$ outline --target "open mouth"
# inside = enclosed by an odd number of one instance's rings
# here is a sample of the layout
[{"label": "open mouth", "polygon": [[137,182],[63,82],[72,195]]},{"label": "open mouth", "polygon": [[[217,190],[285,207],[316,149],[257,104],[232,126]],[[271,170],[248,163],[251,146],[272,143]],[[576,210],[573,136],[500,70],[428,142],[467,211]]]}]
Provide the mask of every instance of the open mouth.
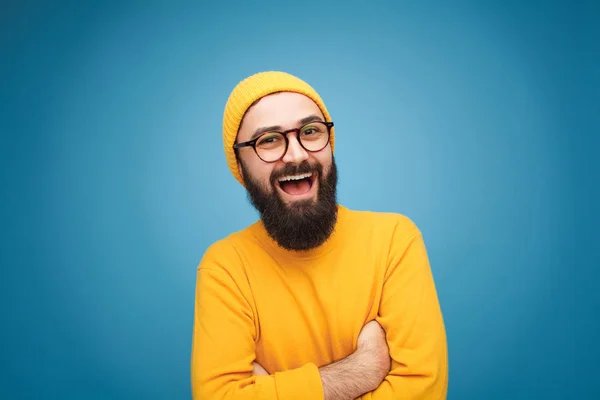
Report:
[{"label": "open mouth", "polygon": [[308,194],[315,183],[317,176],[316,172],[311,173],[306,173],[294,175],[290,175],[279,178],[278,181],[279,186],[282,191],[291,196],[300,196]]}]

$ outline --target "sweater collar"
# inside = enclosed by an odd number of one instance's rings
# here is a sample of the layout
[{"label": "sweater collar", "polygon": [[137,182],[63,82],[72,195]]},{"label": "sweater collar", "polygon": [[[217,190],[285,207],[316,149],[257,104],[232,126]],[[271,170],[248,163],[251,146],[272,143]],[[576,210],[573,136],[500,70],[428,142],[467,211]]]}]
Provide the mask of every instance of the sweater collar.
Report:
[{"label": "sweater collar", "polygon": [[321,257],[328,253],[339,245],[341,241],[342,232],[347,218],[347,208],[338,204],[337,209],[337,216],[333,232],[325,242],[318,247],[304,251],[295,251],[282,248],[278,244],[269,234],[261,220],[254,223],[251,228],[252,234],[265,248],[269,252],[280,255],[286,258],[298,260],[308,260]]}]

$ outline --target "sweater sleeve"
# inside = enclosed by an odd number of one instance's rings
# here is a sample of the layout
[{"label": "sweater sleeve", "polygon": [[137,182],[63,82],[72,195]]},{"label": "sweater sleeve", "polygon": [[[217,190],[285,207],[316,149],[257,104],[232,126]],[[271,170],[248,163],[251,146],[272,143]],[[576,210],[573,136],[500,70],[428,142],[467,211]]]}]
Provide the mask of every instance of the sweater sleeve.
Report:
[{"label": "sweater sleeve", "polygon": [[240,261],[233,256],[234,250],[212,245],[204,256],[198,268],[196,285],[191,363],[191,380],[192,396],[195,400],[244,399],[280,400],[323,399],[323,393],[320,375],[316,365],[309,363],[296,369],[274,373],[269,376],[253,376],[253,362],[255,358],[255,343],[257,332],[249,287],[231,271],[240,270]]},{"label": "sweater sleeve", "polygon": [[377,389],[360,398],[364,400],[413,399],[427,399],[436,400],[445,399],[447,395],[448,366],[446,334],[440,306],[424,242],[421,233],[411,224],[413,233],[408,237],[396,238],[397,242],[392,244],[392,249],[383,287],[379,313],[377,319],[386,332],[387,340],[391,358],[391,371]]}]

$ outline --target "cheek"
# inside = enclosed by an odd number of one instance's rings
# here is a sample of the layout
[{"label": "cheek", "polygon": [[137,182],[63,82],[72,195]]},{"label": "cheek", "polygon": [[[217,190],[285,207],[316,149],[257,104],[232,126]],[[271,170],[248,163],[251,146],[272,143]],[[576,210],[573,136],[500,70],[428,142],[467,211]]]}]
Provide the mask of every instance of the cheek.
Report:
[{"label": "cheek", "polygon": [[274,166],[265,163],[260,160],[254,159],[247,160],[249,159],[244,159],[245,173],[248,174],[250,178],[259,183],[268,187],[270,187],[270,177]]},{"label": "cheek", "polygon": [[[325,173],[328,173],[331,168],[333,158],[332,157],[330,150],[328,151],[323,151],[325,152],[320,153],[315,157],[318,162],[323,168]],[[328,148],[324,149],[328,150]]]},{"label": "cheek", "polygon": [[264,186],[270,188],[271,186],[270,181],[272,170],[273,169],[269,166],[265,167],[263,166],[262,168],[258,168],[255,176],[257,180],[261,182]]}]

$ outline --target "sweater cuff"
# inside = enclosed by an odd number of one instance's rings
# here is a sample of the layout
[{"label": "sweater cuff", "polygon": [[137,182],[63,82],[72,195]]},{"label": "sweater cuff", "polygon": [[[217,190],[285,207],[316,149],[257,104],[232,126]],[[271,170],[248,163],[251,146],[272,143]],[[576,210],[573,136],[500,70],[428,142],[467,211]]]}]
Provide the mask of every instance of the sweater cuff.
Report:
[{"label": "sweater cuff", "polygon": [[274,374],[278,399],[283,400],[292,400],[323,399],[324,395],[321,378],[318,367],[312,363],[308,363],[300,367],[295,369],[282,372],[277,372]]}]

